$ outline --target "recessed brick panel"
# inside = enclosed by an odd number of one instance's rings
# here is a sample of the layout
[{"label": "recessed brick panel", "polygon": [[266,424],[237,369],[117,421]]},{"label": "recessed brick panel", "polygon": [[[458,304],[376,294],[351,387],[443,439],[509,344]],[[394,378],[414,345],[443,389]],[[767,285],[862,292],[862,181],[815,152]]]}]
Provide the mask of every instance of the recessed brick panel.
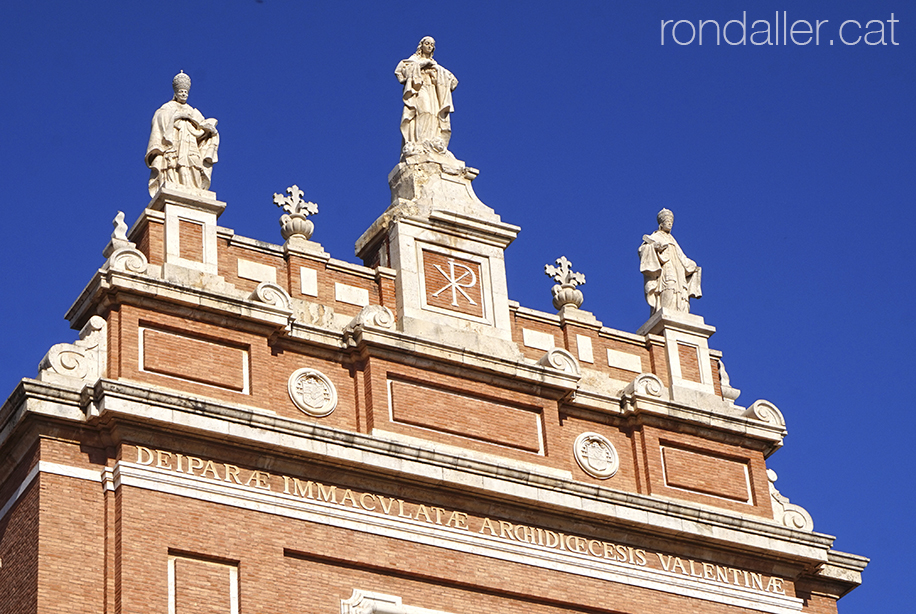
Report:
[{"label": "recessed brick panel", "polygon": [[681,371],[681,377],[686,380],[698,383],[702,382],[700,375],[699,361],[698,356],[698,348],[695,346],[679,343],[677,345]]},{"label": "recessed brick panel", "polygon": [[231,566],[223,564],[189,558],[180,557],[175,559],[175,614],[231,614],[231,597],[232,587],[230,581]]},{"label": "recessed brick panel", "polygon": [[144,371],[151,372],[237,391],[242,391],[246,388],[247,352],[243,349],[206,340],[169,332],[152,329],[143,329],[142,367]]},{"label": "recessed brick panel", "polygon": [[470,260],[452,257],[427,250],[422,250],[423,271],[426,293],[426,305],[477,317],[484,317],[481,285],[481,268],[479,263]]},{"label": "recessed brick panel", "polygon": [[393,421],[412,425],[532,452],[541,451],[540,411],[497,402],[469,395],[398,380],[389,380],[391,410]]},{"label": "recessed brick panel", "polygon": [[184,259],[197,262],[203,262],[203,225],[199,223],[180,219],[179,222],[179,256]]},{"label": "recessed brick panel", "polygon": [[749,491],[746,464],[738,461],[678,448],[665,446],[662,450],[666,482],[667,486],[743,502],[748,502],[751,498]]}]

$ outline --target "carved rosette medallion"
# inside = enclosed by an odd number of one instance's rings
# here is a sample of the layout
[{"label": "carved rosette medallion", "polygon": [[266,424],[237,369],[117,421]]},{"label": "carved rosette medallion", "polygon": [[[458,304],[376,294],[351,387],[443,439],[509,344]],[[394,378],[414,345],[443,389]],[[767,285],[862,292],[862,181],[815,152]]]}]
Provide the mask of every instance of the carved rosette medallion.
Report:
[{"label": "carved rosette medallion", "polygon": [[293,372],[289,378],[288,387],[290,398],[298,408],[308,415],[316,417],[324,417],[333,412],[336,407],[338,399],[336,389],[331,381],[322,373],[316,370],[308,368],[302,368]]},{"label": "carved rosette medallion", "polygon": [[577,462],[584,472],[598,479],[607,479],[614,476],[619,468],[619,456],[613,445],[605,436],[592,432],[586,432],[578,436],[574,444],[574,455]]}]

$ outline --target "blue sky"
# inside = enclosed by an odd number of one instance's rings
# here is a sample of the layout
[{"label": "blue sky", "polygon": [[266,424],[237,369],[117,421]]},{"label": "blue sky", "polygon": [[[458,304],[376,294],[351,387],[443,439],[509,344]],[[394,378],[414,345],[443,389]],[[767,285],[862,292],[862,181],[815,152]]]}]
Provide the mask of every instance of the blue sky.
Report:
[{"label": "blue sky", "polygon": [[[152,113],[171,97],[171,78],[181,68],[193,78],[190,103],[219,122],[221,145],[212,188],[229,205],[219,222],[245,236],[281,243],[273,194],[296,182],[320,208],[313,238],[335,257],[354,262],[353,243],[390,202],[386,177],[399,156],[400,89],[392,70],[427,33],[437,39],[436,59],[458,77],[450,150],[481,173],[474,186],[480,198],[523,232],[507,252],[510,297],[529,307],[550,312],[550,285],[542,266],[565,254],[586,277],[584,307],[610,327],[633,332],[648,317],[635,250],[663,206],[676,212],[674,233],[686,253],[703,267],[703,296],[691,309],[718,329],[709,344],[722,352],[742,406],[766,398],[783,410],[791,434],[768,464],[779,473],[778,489],[813,515],[816,530],[838,536],[835,548],[872,557],[862,585],[841,602],[841,614],[907,611],[913,538],[912,403],[916,250],[910,234],[914,221],[916,6],[902,0],[720,1],[445,3],[162,0],[155,3],[16,2],[0,8],[0,83],[2,210],[0,337],[0,398],[10,393],[20,377],[32,377],[48,346],[76,338],[62,317],[97,267],[119,208],[132,224],[149,200],[144,155]],[[820,44],[716,45],[709,25],[702,45],[661,42],[662,20],[687,20],[675,31],[683,43],[700,19],[733,20],[773,20],[787,10],[789,22],[822,20]],[[883,23],[886,45],[845,44],[838,38],[841,23],[847,42]]]}]

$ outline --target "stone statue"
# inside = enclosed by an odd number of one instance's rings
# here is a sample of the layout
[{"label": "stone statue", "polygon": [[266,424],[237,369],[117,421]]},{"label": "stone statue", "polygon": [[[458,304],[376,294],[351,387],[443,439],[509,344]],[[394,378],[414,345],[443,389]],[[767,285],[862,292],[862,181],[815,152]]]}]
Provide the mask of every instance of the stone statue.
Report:
[{"label": "stone statue", "polygon": [[153,116],[150,138],[145,158],[146,164],[151,170],[149,185],[150,195],[154,196],[158,189],[167,183],[199,190],[208,190],[211,182],[212,165],[218,161],[217,154],[219,139],[215,119],[205,119],[199,111],[186,103],[192,80],[182,70],[173,80],[174,98],[160,107]]},{"label": "stone statue", "polygon": [[702,297],[701,288],[701,268],[692,260],[687,258],[671,234],[674,220],[674,214],[669,209],[662,209],[657,216],[659,228],[650,235],[644,235],[642,244],[639,249],[640,269],[644,276],[645,284],[645,296],[653,314],[661,309],[689,314],[689,297]]},{"label": "stone statue", "polygon": [[404,108],[400,125],[403,139],[403,154],[410,155],[431,149],[439,153],[446,153],[451,133],[450,124],[450,115],[453,111],[452,92],[459,83],[453,74],[434,61],[435,40],[428,36],[421,40],[414,54],[397,65],[395,73],[400,83],[404,84],[403,97]]}]

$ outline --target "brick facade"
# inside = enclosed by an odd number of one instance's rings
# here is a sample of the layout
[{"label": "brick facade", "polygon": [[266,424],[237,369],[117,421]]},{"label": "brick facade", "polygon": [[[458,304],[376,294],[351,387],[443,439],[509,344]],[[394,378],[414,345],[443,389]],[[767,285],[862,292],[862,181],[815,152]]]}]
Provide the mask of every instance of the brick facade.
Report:
[{"label": "brick facade", "polygon": [[[198,223],[179,222],[178,257],[205,264],[206,232],[216,232],[216,274],[170,262],[162,208],[146,210],[130,236],[146,267],[137,272],[111,263],[95,276],[68,316],[76,329],[94,322],[104,343],[85,340],[66,347],[78,367],[97,359],[98,377],[67,370],[50,351],[38,380],[24,379],[0,411],[0,529],[0,612],[147,612],[206,613],[337,612],[356,590],[401,599],[397,612],[470,614],[494,612],[836,613],[836,601],[856,585],[865,559],[831,551],[832,538],[786,522],[783,515],[805,511],[773,498],[765,461],[781,444],[786,429],[777,409],[755,413],[723,398],[716,351],[710,357],[713,382],[704,381],[701,350],[677,341],[680,375],[672,378],[665,336],[616,331],[583,314],[545,314],[514,306],[480,283],[456,312],[453,329],[439,317],[452,303],[426,296],[437,318],[412,330],[401,314],[410,271],[388,269],[394,244],[386,235],[360,266],[337,261],[313,245],[268,245]],[[302,368],[320,373],[329,385],[306,391],[336,406],[321,416],[296,405],[289,376]],[[507,312],[508,332],[469,348],[465,315],[485,321],[484,303]],[[419,274],[439,274],[449,258],[430,251]],[[583,433],[608,447],[580,447]],[[257,297],[264,287],[280,296],[274,303]],[[696,387],[678,391],[679,380]],[[611,476],[595,470],[614,465]]]}]

